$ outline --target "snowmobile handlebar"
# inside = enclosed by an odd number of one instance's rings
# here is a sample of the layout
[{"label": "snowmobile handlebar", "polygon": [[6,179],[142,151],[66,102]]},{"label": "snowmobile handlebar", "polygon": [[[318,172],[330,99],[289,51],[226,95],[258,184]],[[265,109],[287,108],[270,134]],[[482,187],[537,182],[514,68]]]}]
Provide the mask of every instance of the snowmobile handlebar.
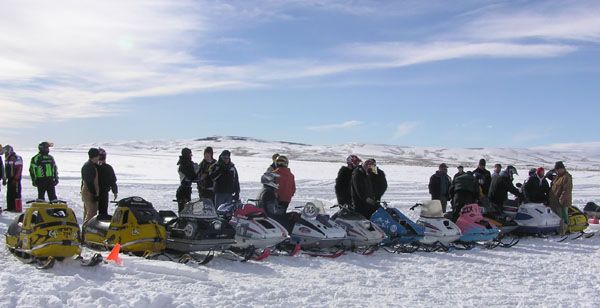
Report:
[{"label": "snowmobile handlebar", "polygon": [[415,205],[410,208],[410,210],[413,210],[414,212],[414,209],[420,206],[422,206],[422,203],[416,203]]}]

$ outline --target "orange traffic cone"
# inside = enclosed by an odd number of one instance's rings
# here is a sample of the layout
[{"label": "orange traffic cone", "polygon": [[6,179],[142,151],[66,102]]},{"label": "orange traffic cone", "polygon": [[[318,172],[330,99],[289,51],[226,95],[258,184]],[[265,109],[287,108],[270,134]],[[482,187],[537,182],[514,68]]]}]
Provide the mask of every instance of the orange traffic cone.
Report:
[{"label": "orange traffic cone", "polygon": [[597,216],[593,215],[595,216],[593,216],[588,220],[589,224],[599,224],[599,220]]},{"label": "orange traffic cone", "polygon": [[114,262],[119,265],[122,265],[122,261],[120,257],[119,258],[120,247],[121,247],[119,243],[116,243],[106,259]]}]

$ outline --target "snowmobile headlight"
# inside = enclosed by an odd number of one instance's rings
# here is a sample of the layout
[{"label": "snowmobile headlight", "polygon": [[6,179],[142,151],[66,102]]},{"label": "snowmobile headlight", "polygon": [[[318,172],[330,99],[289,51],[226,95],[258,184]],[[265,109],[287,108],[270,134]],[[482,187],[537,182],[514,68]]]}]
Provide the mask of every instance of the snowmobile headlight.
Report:
[{"label": "snowmobile headlight", "polygon": [[133,236],[136,236],[140,234],[140,232],[138,228],[133,228],[131,233],[132,233]]},{"label": "snowmobile headlight", "polygon": [[213,222],[213,228],[216,230],[221,230],[222,224],[220,221],[216,220],[214,221]]},{"label": "snowmobile headlight", "polygon": [[57,238],[57,232],[55,230],[51,230],[48,232],[48,236],[52,237],[53,238]]},{"label": "snowmobile headlight", "polygon": [[372,228],[371,227],[371,222],[367,220],[363,220],[365,221],[362,221],[362,224],[363,228],[368,229]]}]

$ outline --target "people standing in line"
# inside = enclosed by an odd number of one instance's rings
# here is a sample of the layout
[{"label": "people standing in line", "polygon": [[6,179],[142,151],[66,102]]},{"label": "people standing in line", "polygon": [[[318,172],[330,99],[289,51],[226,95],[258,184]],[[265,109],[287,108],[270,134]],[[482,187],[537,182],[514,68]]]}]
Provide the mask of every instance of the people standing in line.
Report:
[{"label": "people standing in line", "polygon": [[458,176],[460,176],[464,174],[465,174],[464,169],[464,168],[462,165],[457,167],[458,172],[453,176],[453,178],[452,182],[454,182]]},{"label": "people standing in line", "polygon": [[187,148],[182,148],[181,154],[177,163],[178,167],[178,173],[180,177],[180,185],[176,192],[176,198],[178,205],[178,211],[180,212],[184,209],[184,205],[190,201],[191,201],[192,187],[192,183],[197,181],[197,176],[199,167],[192,159],[192,153],[191,149]]},{"label": "people standing in line", "polygon": [[443,212],[445,213],[447,208],[447,204],[449,199],[449,189],[451,185],[451,180],[447,173],[448,173],[448,168],[446,164],[442,162],[439,167],[435,174],[431,175],[428,187],[432,200],[439,200],[441,203]]},{"label": "people standing in line", "polygon": [[367,160],[359,167],[355,168],[352,175],[351,190],[352,203],[354,211],[362,215],[366,218],[369,219],[375,211],[379,208],[379,204],[373,188],[372,180],[369,175],[373,174],[375,166],[373,166],[373,160]]},{"label": "people standing in line", "polygon": [[471,171],[467,172],[458,176],[454,179],[449,192],[452,201],[452,220],[456,222],[460,215],[462,208],[466,205],[476,203],[480,200],[480,189],[481,189],[477,180]]},{"label": "people standing in line", "polygon": [[217,207],[224,203],[228,203],[234,200],[239,200],[240,188],[238,172],[234,164],[231,160],[231,152],[225,149],[220,155],[217,163],[212,165],[209,171],[209,175],[215,183],[214,187],[215,197],[215,206]]},{"label": "people standing in line", "polygon": [[213,147],[205,147],[203,155],[203,160],[199,163],[198,180],[198,190],[200,198],[204,198],[214,200],[214,183],[212,179],[209,175],[209,171],[212,165],[213,165],[217,162],[213,156]]},{"label": "people standing in line", "polygon": [[271,172],[273,172],[276,168],[277,170],[277,165],[276,161],[280,154],[276,153],[272,155],[272,164],[267,168],[266,173]]},{"label": "people standing in line", "polygon": [[289,159],[285,156],[281,155],[276,159],[276,164],[277,168],[273,172],[279,175],[277,193],[279,206],[285,213],[296,191],[295,177],[289,168]]},{"label": "people standing in line", "polygon": [[493,178],[490,188],[488,196],[491,203],[495,208],[495,210],[501,213],[503,212],[504,203],[508,200],[508,194],[509,192],[521,200],[523,199],[523,194],[515,187],[513,183],[514,175],[518,175],[516,168],[510,165],[505,170],[501,172],[499,176]]},{"label": "people standing in line", "polygon": [[566,233],[568,224],[568,209],[572,204],[572,195],[573,183],[571,174],[567,171],[563,161],[557,161],[554,168],[556,175],[552,183],[550,199],[551,197],[551,207],[562,219],[561,234]]},{"label": "people standing in line", "polygon": [[351,192],[351,188],[352,174],[355,169],[360,166],[362,160],[356,155],[349,155],[346,160],[346,166],[342,166],[339,170],[336,179],[335,190],[337,201],[339,205],[351,205],[352,201]]},{"label": "people standing in line", "polygon": [[482,158],[479,162],[478,167],[474,170],[473,171],[475,178],[479,179],[479,182],[481,189],[483,195],[488,195],[490,188],[490,187],[492,180],[491,173],[486,168],[486,160]]},{"label": "people standing in line", "polygon": [[377,164],[375,159],[369,159],[372,161],[371,168],[372,172],[369,175],[373,187],[373,191],[375,196],[375,200],[378,202],[382,201],[383,196],[387,190],[388,186],[386,176],[384,171],[378,168]]},{"label": "people standing in line", "polygon": [[538,203],[542,203],[547,204],[549,200],[548,195],[550,191],[550,186],[548,182],[545,178],[545,169],[541,167],[536,169],[525,182],[523,187],[523,191],[525,199],[525,202]]},{"label": "people standing in line", "polygon": [[[6,145],[2,151],[5,155],[5,165],[3,169],[3,176],[2,185],[7,185],[6,198],[6,210],[13,212],[20,212],[22,207],[21,200],[21,182],[23,163],[21,156],[17,155],[12,146]],[[1,155],[0,157],[0,163],[1,161]]]},{"label": "people standing in line", "polygon": [[48,195],[49,201],[53,201],[57,200],[56,192],[55,188],[59,182],[58,171],[54,158],[49,153],[53,144],[48,142],[43,142],[38,145],[39,153],[34,156],[31,161],[29,170],[33,186],[38,188],[38,200],[45,200],[46,192]]},{"label": "people standing in line", "polygon": [[97,167],[100,153],[97,148],[90,148],[88,152],[88,161],[82,166],[81,173],[82,180],[81,191],[82,200],[84,204],[84,223],[97,215],[98,211],[99,193],[100,189],[99,184],[99,179]]},{"label": "people standing in line", "polygon": [[99,157],[97,166],[99,181],[99,196],[98,211],[100,220],[106,219],[110,219],[111,216],[108,214],[109,194],[112,190],[113,196],[113,200],[116,201],[118,196],[118,191],[117,180],[116,175],[112,166],[106,162],[107,154],[105,150],[99,147]]}]

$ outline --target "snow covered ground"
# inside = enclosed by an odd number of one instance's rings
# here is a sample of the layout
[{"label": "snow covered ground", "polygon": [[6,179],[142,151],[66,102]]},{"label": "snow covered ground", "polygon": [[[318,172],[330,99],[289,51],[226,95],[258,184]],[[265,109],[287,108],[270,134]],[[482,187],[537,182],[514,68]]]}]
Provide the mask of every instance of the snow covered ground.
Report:
[{"label": "snow covered ground", "polygon": [[[600,281],[595,264],[600,258],[600,235],[592,238],[558,243],[553,239],[525,239],[511,249],[458,251],[447,253],[421,253],[395,255],[380,251],[369,257],[350,253],[334,260],[304,256],[290,257],[272,257],[262,262],[239,263],[217,258],[206,266],[187,265],[123,256],[124,265],[105,264],[94,268],[83,268],[72,262],[58,263],[52,270],[40,271],[15,259],[0,242],[0,307],[187,307],[210,306],[237,307],[262,306],[310,306],[319,307],[342,306],[560,306],[589,307],[596,306],[600,292]],[[237,166],[242,180],[242,199],[255,197],[260,187],[258,180],[270,161],[269,154],[275,151],[295,157],[290,166],[298,180],[298,191],[293,203],[298,205],[315,198],[329,202],[334,202],[333,183],[341,162],[353,147],[319,147],[320,151],[301,145],[259,142],[252,140],[180,141],[160,144],[130,142],[103,144],[109,153],[108,159],[118,174],[121,197],[138,195],[152,202],[159,209],[176,209],[172,201],[177,186],[176,161],[180,146],[187,144],[194,149],[195,159],[201,160],[201,149],[207,144],[213,145],[217,153],[226,148],[235,148],[232,159]],[[384,199],[414,218],[419,214],[408,211],[409,206],[428,197],[427,184],[429,177],[436,169],[430,166],[440,162],[453,163],[479,160],[470,150],[452,150],[456,157],[445,154],[437,161],[428,153],[426,163],[417,163],[397,157],[410,155],[388,156],[391,150],[382,146],[365,146],[365,152],[355,151],[365,156],[377,157],[391,184]],[[61,178],[57,194],[69,203],[80,217],[83,211],[79,195],[79,170],[85,160],[88,144],[74,147],[52,149],[59,165]],[[575,185],[574,204],[581,206],[590,201],[600,202],[600,171],[572,171]],[[526,174],[526,167],[537,166],[535,150],[516,150],[520,175]],[[588,156],[581,154],[567,157],[567,166],[581,166],[600,161],[591,149]],[[488,151],[488,163],[509,163],[509,150]],[[34,198],[36,194],[28,179],[23,179],[24,199]],[[0,216],[0,232],[4,233],[14,214],[4,213]],[[27,162],[33,152],[20,151]],[[551,158],[542,162],[545,168],[551,167]]]}]

